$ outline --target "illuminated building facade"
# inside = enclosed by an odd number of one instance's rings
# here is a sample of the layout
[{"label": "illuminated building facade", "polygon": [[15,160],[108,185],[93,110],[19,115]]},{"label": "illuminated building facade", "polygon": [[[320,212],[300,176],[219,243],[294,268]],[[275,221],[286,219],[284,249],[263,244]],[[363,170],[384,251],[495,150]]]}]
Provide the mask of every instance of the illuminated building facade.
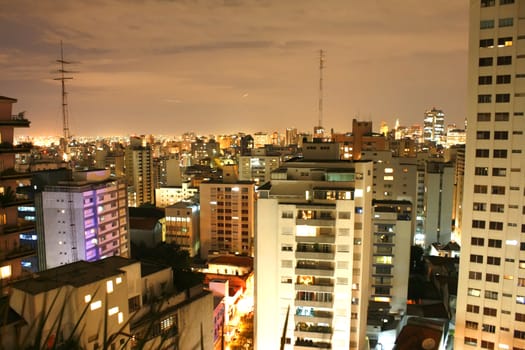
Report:
[{"label": "illuminated building facade", "polygon": [[209,254],[236,254],[253,256],[254,250],[254,232],[255,184],[250,181],[228,181],[223,182],[215,181],[201,182],[200,187],[200,222],[201,258],[206,259]]},{"label": "illuminated building facade", "polygon": [[270,180],[271,172],[279,167],[281,162],[279,156],[251,155],[253,156],[239,156],[239,179],[245,181],[254,181],[256,185],[260,185]]},{"label": "illuminated building facade", "polygon": [[129,244],[129,229],[126,185],[121,181],[109,178],[109,170],[97,170],[93,171],[73,172],[73,181],[60,182],[55,186],[46,186],[35,198],[35,203],[37,210],[37,229],[39,236],[39,263],[42,270],[82,260],[93,261],[116,255],[124,257],[130,257]]},{"label": "illuminated building facade", "polygon": [[520,0],[483,0],[470,2],[470,18],[467,137],[466,150],[461,251],[455,334],[455,349],[525,349],[525,218],[524,214],[525,166],[525,143],[523,134],[525,130],[525,45],[524,34],[525,1]]},{"label": "illuminated building facade", "polygon": [[154,182],[153,161],[152,151],[150,146],[143,146],[139,144],[140,140],[131,139],[131,143],[125,150],[125,172],[129,195],[129,206],[138,207],[146,203],[154,204],[154,190],[155,186]]},{"label": "illuminated building facade", "polygon": [[445,142],[446,131],[445,130],[445,115],[442,110],[439,110],[435,108],[431,108],[433,109],[426,111],[424,115],[423,136],[423,142],[427,143],[427,142],[436,144],[434,145],[444,144]]},{"label": "illuminated building facade", "polygon": [[162,187],[155,190],[155,201],[156,207],[163,208],[172,205],[176,203],[190,198],[194,196],[198,193],[198,187],[191,187],[191,182],[185,182],[180,185],[182,186]]},{"label": "illuminated building facade", "polygon": [[[330,158],[326,160],[288,162],[273,173],[271,182],[258,188],[256,252],[255,257],[255,350],[278,348],[284,331],[285,337],[285,349],[309,349],[313,347],[339,349],[364,349],[368,344],[366,335],[372,249],[371,240],[372,162],[353,162],[338,161],[338,154],[328,151]],[[306,160],[309,152],[318,155],[321,147],[339,148],[338,144],[308,143],[304,146]]]},{"label": "illuminated building facade", "polygon": [[198,202],[191,200],[186,201],[181,201],[165,208],[165,233],[163,239],[166,243],[176,243],[180,248],[189,252],[190,257],[196,256],[199,251],[200,246],[199,235],[200,216],[199,213],[200,208]]}]

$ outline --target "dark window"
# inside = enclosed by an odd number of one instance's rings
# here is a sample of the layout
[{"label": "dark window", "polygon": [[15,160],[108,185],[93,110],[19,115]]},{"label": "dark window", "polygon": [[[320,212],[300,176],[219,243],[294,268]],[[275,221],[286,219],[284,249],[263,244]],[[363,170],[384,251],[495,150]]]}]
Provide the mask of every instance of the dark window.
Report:
[{"label": "dark window", "polygon": [[504,195],[505,193],[505,187],[503,186],[492,186],[491,189],[491,194]]},{"label": "dark window", "polygon": [[496,317],[497,315],[497,309],[486,307],[484,307],[483,310],[483,314],[487,316],[492,316]]},{"label": "dark window", "polygon": [[497,140],[507,140],[508,138],[508,131],[495,131],[494,134],[494,139]]},{"label": "dark window", "polygon": [[478,79],[478,84],[481,85],[488,85],[492,84],[492,76],[479,76]]},{"label": "dark window", "polygon": [[476,157],[479,158],[488,158],[490,153],[489,150],[490,149],[476,149]]},{"label": "dark window", "polygon": [[494,40],[492,39],[481,39],[479,43],[480,48],[484,48],[493,47],[494,45]]},{"label": "dark window", "polygon": [[507,150],[505,149],[494,149],[493,152],[493,157],[496,158],[507,158]]},{"label": "dark window", "polygon": [[[501,222],[490,221],[489,224],[489,229],[494,230],[503,230],[503,223]],[[498,241],[498,240],[489,239],[489,247],[491,242],[492,241]],[[501,241],[499,241],[499,248],[501,247]]]},{"label": "dark window", "polygon": [[480,29],[487,29],[494,28],[494,24],[495,24],[494,20],[481,20],[480,23]]},{"label": "dark window", "polygon": [[490,103],[491,101],[491,95],[489,94],[481,94],[483,95],[478,95],[478,103]]},{"label": "dark window", "polygon": [[476,211],[486,211],[486,203],[478,202],[474,202],[473,205],[473,210]]},{"label": "dark window", "polygon": [[511,75],[497,75],[496,79],[496,83],[499,84],[509,84],[511,81]]},{"label": "dark window", "polygon": [[514,330],[514,338],[523,339],[525,339],[525,333],[524,331]]},{"label": "dark window", "polygon": [[478,237],[471,237],[471,245],[480,246],[484,246],[484,238]]},{"label": "dark window", "polygon": [[486,194],[488,189],[487,185],[474,185],[474,193],[479,193]]},{"label": "dark window", "polygon": [[477,305],[467,304],[467,312],[475,313],[479,313],[480,309],[481,308]]},{"label": "dark window", "polygon": [[470,257],[470,262],[474,263],[478,263],[482,264],[483,262],[483,257],[484,256],[480,255],[471,254]]},{"label": "dark window", "polygon": [[511,65],[512,63],[512,56],[499,56],[497,59],[497,65]]},{"label": "dark window", "polygon": [[469,279],[476,280],[481,280],[482,278],[482,274],[481,272],[473,271],[469,271]]},{"label": "dark window", "polygon": [[490,121],[491,119],[491,113],[489,113],[481,112],[477,114],[477,121]]},{"label": "dark window", "polygon": [[500,0],[500,5],[513,4],[514,2],[514,0]]},{"label": "dark window", "polygon": [[499,283],[499,278],[500,278],[498,274],[494,274],[488,273],[486,275],[486,281],[488,282]]},{"label": "dark window", "polygon": [[495,6],[495,0],[481,0],[481,7],[490,7]]},{"label": "dark window", "polygon": [[504,211],[504,205],[502,204],[491,204],[490,207],[491,212],[496,212],[503,213]]},{"label": "dark window", "polygon": [[505,103],[510,102],[510,94],[496,94],[496,103]]},{"label": "dark window", "polygon": [[501,248],[502,246],[502,240],[496,239],[489,239],[488,243],[488,247]]},{"label": "dark window", "polygon": [[481,140],[491,139],[490,138],[490,131],[477,131],[476,135],[476,139]]},{"label": "dark window", "polygon": [[485,227],[485,221],[483,220],[472,220],[472,228],[479,228],[484,229]]},{"label": "dark window", "polygon": [[492,66],[493,64],[493,57],[483,57],[479,58],[479,65],[480,67],[487,66]]},{"label": "dark window", "polygon": [[495,115],[495,120],[498,121],[508,121],[509,119],[509,113],[507,112],[496,112]]},{"label": "dark window", "polygon": [[488,256],[487,259],[487,264],[492,265],[500,265],[501,261],[501,258],[499,257]]},{"label": "dark window", "polygon": [[476,167],[475,170],[475,175],[482,176],[488,176],[488,168],[486,167]]}]

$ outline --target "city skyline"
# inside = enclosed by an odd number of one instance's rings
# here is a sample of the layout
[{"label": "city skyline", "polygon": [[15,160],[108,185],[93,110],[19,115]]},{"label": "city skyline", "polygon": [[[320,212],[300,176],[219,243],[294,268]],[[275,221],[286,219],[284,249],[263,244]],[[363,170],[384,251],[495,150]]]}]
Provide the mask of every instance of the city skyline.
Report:
[{"label": "city skyline", "polygon": [[2,95],[19,99],[16,112],[25,110],[32,123],[27,135],[62,135],[60,84],[55,80],[61,40],[64,44],[65,59],[79,62],[66,68],[77,72],[67,83],[69,102],[69,127],[73,136],[102,136],[132,134],[181,134],[186,131],[194,131],[200,134],[283,130],[289,126],[309,132],[318,120],[319,76],[319,48],[326,51],[326,67],[323,72],[323,127],[340,132],[350,131],[353,118],[373,121],[375,131],[384,120],[392,127],[397,117],[402,125],[421,124],[426,110],[436,106],[446,114],[445,122],[461,125],[465,117],[468,10],[468,3],[452,1],[422,3],[412,0],[397,4],[382,0],[374,3],[332,1],[323,2],[227,1],[184,2],[180,1],[113,2],[109,1],[63,3],[1,0],[0,29],[7,34],[0,38],[0,60]]}]

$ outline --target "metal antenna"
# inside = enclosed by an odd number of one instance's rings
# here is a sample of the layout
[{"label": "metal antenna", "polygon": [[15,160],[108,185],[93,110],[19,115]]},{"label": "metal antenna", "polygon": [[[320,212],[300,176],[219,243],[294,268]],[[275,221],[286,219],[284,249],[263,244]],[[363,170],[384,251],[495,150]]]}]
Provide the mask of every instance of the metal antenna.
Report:
[{"label": "metal antenna", "polygon": [[73,71],[69,71],[65,69],[65,65],[71,64],[75,62],[73,62],[64,60],[63,48],[63,44],[61,40],[60,45],[60,59],[56,60],[59,64],[59,69],[56,71],[61,75],[57,78],[53,79],[61,81],[62,95],[62,110],[63,132],[63,136],[65,144],[65,148],[64,150],[67,154],[67,149],[70,141],[69,120],[67,94],[65,84],[65,80],[74,79],[71,77],[67,77],[66,74],[73,73]]},{"label": "metal antenna", "polygon": [[319,67],[320,71],[319,88],[319,100],[318,109],[319,107],[318,114],[319,112],[318,119],[318,125],[321,129],[323,125],[323,75],[324,63],[325,57],[324,52],[321,48],[320,53],[320,63]]}]

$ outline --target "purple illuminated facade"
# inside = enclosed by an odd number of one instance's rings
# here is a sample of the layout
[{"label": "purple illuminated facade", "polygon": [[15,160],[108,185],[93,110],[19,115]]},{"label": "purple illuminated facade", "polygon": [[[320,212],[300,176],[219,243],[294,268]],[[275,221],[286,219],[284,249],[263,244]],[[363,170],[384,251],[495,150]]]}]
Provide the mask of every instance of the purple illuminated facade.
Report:
[{"label": "purple illuminated facade", "polygon": [[126,257],[130,257],[129,244],[129,232],[126,185],[119,180],[110,179],[106,170],[74,173],[74,180],[60,183],[55,186],[46,186],[37,202],[42,208],[42,217],[39,221],[39,233],[42,238],[39,251],[39,259],[42,270],[82,260],[93,261],[116,255]]}]

